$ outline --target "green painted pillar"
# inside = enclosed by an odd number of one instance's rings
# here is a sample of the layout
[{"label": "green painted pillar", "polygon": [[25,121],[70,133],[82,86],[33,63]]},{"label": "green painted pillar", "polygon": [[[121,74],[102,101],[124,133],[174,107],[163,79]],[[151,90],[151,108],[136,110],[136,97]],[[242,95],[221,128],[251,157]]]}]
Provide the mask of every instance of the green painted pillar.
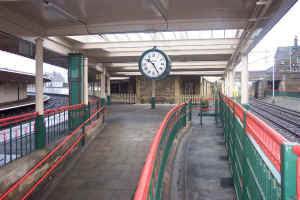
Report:
[{"label": "green painted pillar", "polygon": [[283,143],[281,146],[281,195],[281,199],[284,200],[292,200],[296,199],[296,180],[297,160],[297,156],[293,153],[292,149],[295,144],[291,143]]},{"label": "green painted pillar", "polygon": [[152,80],[152,92],[151,105],[151,109],[155,109],[156,105],[156,97],[155,99],[156,95],[156,81],[154,80]]},{"label": "green painted pillar", "polygon": [[[73,105],[80,104],[83,102],[83,73],[84,61],[84,57],[83,55],[79,53],[74,53],[76,54],[69,54],[68,59],[68,72],[69,92],[69,105]],[[68,119],[69,117],[68,123],[70,132],[74,130],[78,124],[78,111],[74,110],[70,110],[68,113]]]},{"label": "green painted pillar", "polygon": [[82,103],[83,101],[83,80],[82,75],[83,77],[84,56],[82,54],[78,53],[74,54],[69,54],[68,61],[68,71],[69,91],[69,105],[73,105]]},{"label": "green painted pillar", "polygon": [[[101,98],[100,100],[100,104],[102,108],[103,107],[106,105],[105,98]],[[103,116],[102,122],[105,122],[105,117]],[[101,112],[104,113],[104,110]]]},{"label": "green painted pillar", "polygon": [[183,115],[184,113],[183,122],[183,127],[186,127],[186,123],[187,119],[186,110],[187,105],[186,103],[182,109]]},{"label": "green painted pillar", "polygon": [[155,109],[156,105],[156,102],[155,97],[152,97],[151,100],[151,109]]},{"label": "green painted pillar", "polygon": [[35,148],[38,149],[43,149],[46,145],[46,130],[44,122],[44,115],[38,115],[35,121]]},{"label": "green painted pillar", "polygon": [[188,105],[189,107],[188,120],[189,121],[193,120],[192,119],[192,104],[190,100]]}]

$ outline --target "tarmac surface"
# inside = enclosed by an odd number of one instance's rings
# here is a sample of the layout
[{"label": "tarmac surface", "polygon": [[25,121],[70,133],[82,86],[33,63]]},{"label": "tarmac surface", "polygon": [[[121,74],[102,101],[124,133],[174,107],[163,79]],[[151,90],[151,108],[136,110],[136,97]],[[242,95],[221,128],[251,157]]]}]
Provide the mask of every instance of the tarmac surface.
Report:
[{"label": "tarmac surface", "polygon": [[196,112],[194,112],[192,126],[190,130],[183,138],[178,149],[174,164],[172,175],[171,200],[231,200],[235,199],[235,193],[229,163],[225,146],[223,130],[220,125],[216,126],[214,117],[204,117],[202,128],[200,125],[199,118]]},{"label": "tarmac surface", "polygon": [[32,199],[41,200],[45,199],[54,200],[91,200],[95,199],[108,200],[130,200],[132,194],[136,188],[145,159],[155,134],[163,119],[172,106],[164,105],[157,105],[157,109],[151,110],[149,105],[112,105],[109,109],[109,114],[107,124],[103,130],[89,145],[85,151],[81,154],[79,159],[66,173],[62,175],[61,181],[47,187],[47,194],[44,193],[43,196],[37,196]]},{"label": "tarmac surface", "polygon": [[[147,154],[156,132],[163,118],[172,107],[171,105],[157,105],[156,110],[151,110],[149,105],[126,105],[112,105],[110,108],[107,123],[103,130],[86,148],[80,155],[76,161],[68,163],[68,169],[57,175],[61,177],[54,181],[50,181],[44,191],[30,199],[47,200],[92,200],[96,199],[107,200],[130,200],[136,188]],[[171,200],[231,200],[235,198],[235,194],[225,148],[223,132],[222,128],[216,126],[213,117],[205,117],[203,127],[200,127],[199,118],[195,112],[193,116],[193,120],[191,128],[181,141],[174,163],[174,168],[172,174],[172,179]]]}]

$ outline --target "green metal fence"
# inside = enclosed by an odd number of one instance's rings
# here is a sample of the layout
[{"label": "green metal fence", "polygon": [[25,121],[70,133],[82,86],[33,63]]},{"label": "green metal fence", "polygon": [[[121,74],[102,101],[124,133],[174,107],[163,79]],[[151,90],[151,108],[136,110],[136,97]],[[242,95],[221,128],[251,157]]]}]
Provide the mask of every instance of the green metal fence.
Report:
[{"label": "green metal fence", "polygon": [[299,193],[295,190],[300,187],[297,183],[297,169],[300,165],[297,166],[297,161],[298,156],[296,148],[297,144],[291,143],[270,127],[245,109],[241,105],[226,97],[220,94],[219,97],[219,114],[224,130],[225,142],[232,171],[233,180],[238,199],[243,200],[261,200],[259,199],[274,200],[278,199],[287,200],[293,200],[300,199]]},{"label": "green metal fence", "polygon": [[157,132],[147,157],[139,182],[137,189],[134,196],[134,200],[159,200],[163,197],[161,197],[163,186],[163,179],[168,158],[173,142],[177,134],[182,128],[186,126],[186,119],[191,120],[191,103],[189,106],[185,103],[176,106],[167,114]]},{"label": "green metal fence", "polygon": [[[85,120],[90,118],[100,107],[100,99],[90,100],[88,105],[80,104],[57,108],[45,111],[43,115],[39,115],[36,112],[18,116],[0,119],[0,167],[26,155],[36,149],[44,148],[46,144],[49,144],[54,142],[62,137],[67,135],[81,125]],[[101,121],[104,121],[104,114],[105,110],[104,109],[98,112],[97,116],[89,120],[88,125],[99,119],[100,115],[103,116]]]}]

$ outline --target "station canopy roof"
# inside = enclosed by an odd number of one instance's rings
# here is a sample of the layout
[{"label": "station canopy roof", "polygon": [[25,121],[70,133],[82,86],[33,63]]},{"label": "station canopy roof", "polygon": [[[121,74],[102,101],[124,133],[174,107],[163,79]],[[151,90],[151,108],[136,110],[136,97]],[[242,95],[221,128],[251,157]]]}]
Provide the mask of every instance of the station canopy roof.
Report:
[{"label": "station canopy roof", "polygon": [[[0,68],[0,82],[16,82],[22,84],[31,84],[35,83],[35,75],[31,73],[22,72],[14,70],[4,68]],[[48,78],[44,77],[44,82],[48,82],[50,81]]]},{"label": "station canopy roof", "polygon": [[192,0],[188,1],[178,0],[132,0],[128,1],[112,0],[67,0],[63,1],[57,0],[5,0],[0,2],[0,49],[34,58],[34,45],[36,37],[43,37],[45,52],[44,61],[67,68],[67,55],[72,52],[81,52],[89,58],[89,65],[92,74],[99,69],[99,66],[106,66],[112,77],[139,76],[137,61],[142,52],[155,46],[168,54],[172,61],[172,68],[171,75],[223,76],[226,70],[232,70],[240,61],[241,55],[249,53],[253,48],[293,5],[297,0],[228,0],[224,1],[216,0]]}]

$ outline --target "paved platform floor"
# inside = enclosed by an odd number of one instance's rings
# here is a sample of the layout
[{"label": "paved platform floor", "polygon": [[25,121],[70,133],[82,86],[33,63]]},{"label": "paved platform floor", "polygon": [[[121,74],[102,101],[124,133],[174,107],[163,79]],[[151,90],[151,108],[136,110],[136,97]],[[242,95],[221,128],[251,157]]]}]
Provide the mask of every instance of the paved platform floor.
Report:
[{"label": "paved platform floor", "polygon": [[193,116],[192,126],[190,130],[183,138],[179,146],[175,160],[172,174],[171,193],[171,200],[231,200],[235,199],[235,193],[232,180],[230,168],[225,147],[223,131],[221,127],[216,127],[214,117],[204,117],[203,126],[200,127],[199,117],[195,113]]},{"label": "paved platform floor", "polygon": [[106,127],[89,145],[86,150],[82,154],[79,159],[56,185],[49,188],[49,195],[43,197],[33,198],[40,200],[45,199],[56,200],[130,200],[132,193],[137,185],[139,178],[147,153],[157,130],[166,113],[170,110],[172,106],[158,105],[156,110],[151,110],[149,105],[111,105]]}]

